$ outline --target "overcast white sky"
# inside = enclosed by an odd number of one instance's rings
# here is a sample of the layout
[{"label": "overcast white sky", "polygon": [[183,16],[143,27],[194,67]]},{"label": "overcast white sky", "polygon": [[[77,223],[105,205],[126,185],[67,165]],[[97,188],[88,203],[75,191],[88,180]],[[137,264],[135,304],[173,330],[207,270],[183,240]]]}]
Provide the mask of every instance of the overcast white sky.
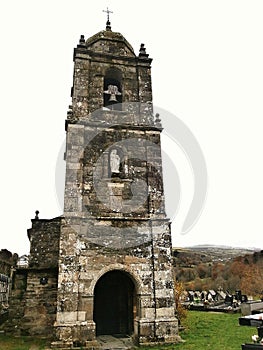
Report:
[{"label": "overcast white sky", "polygon": [[63,214],[55,191],[55,171],[58,154],[65,137],[64,122],[70,99],[73,69],[72,54],[81,33],[87,38],[105,28],[105,14],[101,11],[108,6],[115,12],[111,17],[112,29],[122,33],[138,53],[140,43],[145,43],[148,52],[153,59],[152,70],[154,104],[173,113],[185,123],[195,136],[203,151],[208,170],[209,184],[206,204],[198,223],[185,235],[181,235],[180,230],[190,204],[193,193],[193,178],[189,167],[175,144],[164,143],[164,147],[174,148],[175,159],[178,159],[178,171],[182,185],[182,204],[173,222],[173,246],[182,246],[197,244],[220,244],[262,248],[263,173],[262,154],[263,106],[262,102],[263,90],[263,4],[262,0],[178,1],[106,1],[68,0],[60,1],[10,0],[2,3],[0,12],[1,62],[0,66],[1,86],[1,232],[0,247],[22,254],[28,252],[29,248],[26,229],[30,227],[35,210],[39,209],[41,218],[50,218]]}]

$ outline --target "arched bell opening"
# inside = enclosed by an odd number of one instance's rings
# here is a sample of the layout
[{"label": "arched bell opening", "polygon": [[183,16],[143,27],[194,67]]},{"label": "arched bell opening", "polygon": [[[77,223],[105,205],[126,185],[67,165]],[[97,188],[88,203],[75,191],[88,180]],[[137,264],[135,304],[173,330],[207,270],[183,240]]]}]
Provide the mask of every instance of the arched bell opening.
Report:
[{"label": "arched bell opening", "polygon": [[122,96],[122,75],[120,70],[115,68],[111,68],[106,71],[106,73],[104,79],[104,107],[115,110],[121,110]]},{"label": "arched bell opening", "polygon": [[96,335],[132,335],[134,331],[134,321],[137,314],[136,289],[134,283],[128,274],[122,271],[115,270],[106,273],[99,279],[95,287],[94,294],[94,321],[96,325]]}]

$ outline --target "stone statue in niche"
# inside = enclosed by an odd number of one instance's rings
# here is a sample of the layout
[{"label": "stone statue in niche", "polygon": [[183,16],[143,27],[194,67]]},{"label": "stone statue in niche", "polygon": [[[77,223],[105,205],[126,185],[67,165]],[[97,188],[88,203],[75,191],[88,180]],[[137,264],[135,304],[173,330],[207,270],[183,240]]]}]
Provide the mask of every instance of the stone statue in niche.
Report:
[{"label": "stone statue in niche", "polygon": [[118,154],[117,155],[117,150],[115,149],[113,149],[110,154],[110,167],[111,173],[117,173],[117,175],[120,171],[120,158]]}]

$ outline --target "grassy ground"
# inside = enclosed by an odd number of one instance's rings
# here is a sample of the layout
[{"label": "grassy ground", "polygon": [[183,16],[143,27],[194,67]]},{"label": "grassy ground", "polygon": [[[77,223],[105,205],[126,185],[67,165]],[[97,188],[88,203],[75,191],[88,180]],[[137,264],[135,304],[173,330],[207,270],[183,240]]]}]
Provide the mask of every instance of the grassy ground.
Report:
[{"label": "grassy ground", "polygon": [[17,337],[6,336],[2,334],[0,334],[0,350],[43,350],[49,347],[45,346],[47,343],[45,340],[28,337],[23,337],[15,338]]},{"label": "grassy ground", "polygon": [[258,334],[256,328],[243,326],[239,326],[238,322],[239,314],[231,314],[207,312],[189,311],[187,318],[183,323],[185,330],[180,333],[181,337],[186,342],[166,347],[158,347],[152,348],[152,350],[156,349],[195,350],[213,349],[214,350],[241,350],[241,344],[247,342],[251,342],[251,336],[254,334]]},{"label": "grassy ground", "polygon": [[[188,314],[187,318],[183,323],[186,329],[179,334],[186,342],[174,345],[154,347],[150,348],[152,350],[162,349],[173,350],[202,350],[206,349],[221,350],[241,350],[241,344],[247,342],[251,342],[251,337],[253,334],[257,334],[256,328],[251,327],[239,326],[238,321],[239,314],[230,314],[206,312],[190,311]],[[44,350],[48,346],[44,340],[28,338],[26,337],[16,338],[5,336],[0,333],[0,350]],[[140,350],[149,349],[141,346]]]}]

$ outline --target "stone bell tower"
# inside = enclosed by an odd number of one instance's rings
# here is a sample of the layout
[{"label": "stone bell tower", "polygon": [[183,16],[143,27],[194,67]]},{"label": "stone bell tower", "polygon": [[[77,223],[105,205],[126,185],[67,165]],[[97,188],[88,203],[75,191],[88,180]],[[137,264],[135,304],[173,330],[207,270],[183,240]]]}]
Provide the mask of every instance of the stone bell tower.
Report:
[{"label": "stone bell tower", "polygon": [[175,314],[174,290],[171,260],[171,239],[170,224],[165,215],[160,140],[161,126],[159,118],[154,117],[152,109],[151,60],[142,43],[137,57],[128,41],[119,33],[112,31],[108,20],[106,29],[85,40],[83,35],[74,51],[74,72],[72,92],[72,102],[66,120],[67,139],[65,156],[66,168],[64,215],[62,222],[60,239],[57,312],[55,325],[56,341],[52,343],[53,348],[72,348],[80,346],[89,349],[97,346],[97,337],[101,335],[130,335],[137,344],[168,343],[173,342],[177,339],[178,324]]}]

